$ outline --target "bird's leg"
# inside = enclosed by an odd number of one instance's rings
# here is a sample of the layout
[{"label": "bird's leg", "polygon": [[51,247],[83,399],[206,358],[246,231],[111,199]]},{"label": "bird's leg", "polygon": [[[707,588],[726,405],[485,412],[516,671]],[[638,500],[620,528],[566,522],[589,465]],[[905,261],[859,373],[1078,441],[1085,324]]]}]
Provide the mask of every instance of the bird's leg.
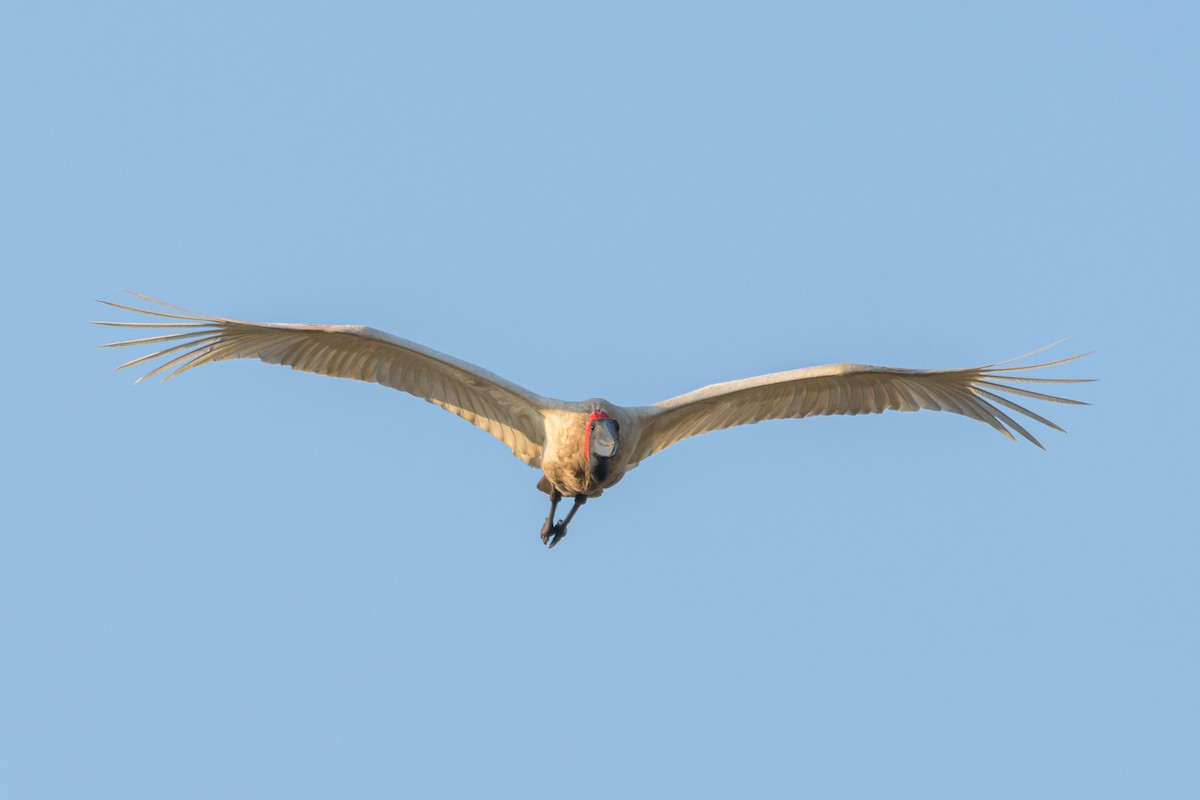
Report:
[{"label": "bird's leg", "polygon": [[553,538],[548,542],[548,546],[552,548],[567,534],[567,526],[578,510],[588,500],[585,495],[580,494],[575,496],[573,505],[564,519],[556,523],[552,528]]},{"label": "bird's leg", "polygon": [[558,503],[562,498],[562,494],[552,487],[551,492],[551,501],[550,512],[543,525],[540,533],[541,539],[544,544],[548,543],[551,534],[555,531],[554,518]]}]

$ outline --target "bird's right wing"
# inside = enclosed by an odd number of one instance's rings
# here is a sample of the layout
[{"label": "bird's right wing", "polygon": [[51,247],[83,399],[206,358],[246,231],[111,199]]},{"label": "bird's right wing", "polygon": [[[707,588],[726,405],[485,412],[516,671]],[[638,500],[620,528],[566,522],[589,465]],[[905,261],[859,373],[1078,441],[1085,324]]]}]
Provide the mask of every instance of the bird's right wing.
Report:
[{"label": "bird's right wing", "polygon": [[1029,355],[988,366],[951,370],[917,370],[844,363],[805,368],[708,386],[639,410],[642,427],[631,458],[631,466],[681,440],[698,434],[771,419],[801,418],[813,416],[873,414],[889,410],[905,411],[936,410],[953,412],[984,422],[1012,440],[1012,430],[1040,448],[1038,440],[1003,409],[1009,409],[1060,431],[1061,427],[997,392],[1058,403],[1085,404],[1077,401],[1037,392],[1011,385],[1017,383],[1058,384],[1082,383],[1087,380],[1028,377],[1024,372],[1074,361],[1084,355],[1024,366],[1007,366]]},{"label": "bird's right wing", "polygon": [[144,338],[111,343],[105,347],[149,345],[156,351],[121,365],[118,370],[163,357],[171,357],[138,380],[170,370],[164,380],[208,362],[240,358],[256,358],[266,363],[290,366],[297,370],[376,383],[420,397],[461,417],[506,444],[518,458],[534,467],[540,466],[545,440],[545,424],[542,409],[552,402],[479,367],[372,328],[357,326],[330,326],[248,322],[195,314],[141,295],[135,296],[185,314],[145,309],[103,301],[106,305],[155,317],[156,322],[99,322],[107,326],[172,331]]}]

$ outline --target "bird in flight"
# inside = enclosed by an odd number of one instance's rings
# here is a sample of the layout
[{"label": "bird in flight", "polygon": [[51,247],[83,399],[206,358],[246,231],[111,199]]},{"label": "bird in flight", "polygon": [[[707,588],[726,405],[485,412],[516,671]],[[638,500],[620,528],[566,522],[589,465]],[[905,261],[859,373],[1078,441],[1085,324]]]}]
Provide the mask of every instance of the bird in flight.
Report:
[{"label": "bird in flight", "polygon": [[[102,345],[106,347],[151,346],[155,351],[118,366],[118,370],[166,358],[137,381],[166,372],[165,380],[208,362],[249,357],[307,372],[381,384],[413,395],[448,410],[498,439],[519,459],[543,472],[536,488],[550,496],[550,509],[539,536],[552,549],[566,534],[569,523],[587,499],[598,497],[646,458],[688,437],[763,420],[921,410],[948,411],[981,421],[1014,441],[1013,432],[1039,447],[1043,445],[1009,411],[1061,431],[1058,425],[1000,393],[1043,401],[1080,405],[1084,403],[1014,385],[1084,383],[1086,379],[1033,377],[1028,372],[1074,361],[1087,353],[1044,363],[1014,365],[1046,348],[999,364],[951,370],[919,370],[844,363],[816,366],[715,384],[648,406],[624,407],[600,398],[571,402],[541,396],[479,367],[421,345],[369,327],[248,322],[198,314],[133,292],[159,308],[141,308],[101,300],[108,306],[149,316],[153,321],[97,322],[107,326],[146,330],[154,335]],[[564,519],[554,519],[562,498],[574,500]]]}]

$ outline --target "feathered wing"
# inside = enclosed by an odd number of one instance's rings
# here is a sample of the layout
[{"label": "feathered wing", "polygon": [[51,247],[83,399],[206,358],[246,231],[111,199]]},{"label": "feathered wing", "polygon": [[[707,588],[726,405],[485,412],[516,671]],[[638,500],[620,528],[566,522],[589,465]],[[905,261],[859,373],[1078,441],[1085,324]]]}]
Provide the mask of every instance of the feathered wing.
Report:
[{"label": "feathered wing", "polygon": [[1087,354],[1036,364],[1006,367],[1035,353],[998,364],[957,370],[914,370],[845,363],[818,366],[712,385],[638,410],[642,415],[642,428],[631,459],[631,465],[686,438],[712,431],[768,420],[817,416],[872,414],[890,410],[904,411],[935,410],[957,413],[988,424],[1012,440],[1015,432],[1039,447],[1043,445],[1005,409],[1061,431],[1058,425],[997,392],[1038,400],[1079,405],[1084,403],[1022,388],[1013,384],[1063,384],[1089,382],[1085,380],[1030,377],[1024,373],[1076,360]]},{"label": "feathered wing", "polygon": [[540,466],[545,439],[543,413],[546,399],[481,368],[414,343],[368,327],[246,322],[196,314],[133,292],[138,297],[181,313],[145,309],[103,301],[106,305],[155,317],[155,322],[98,322],[107,326],[155,330],[157,335],[103,345],[110,348],[137,345],[154,346],[156,351],[118,366],[118,370],[163,358],[167,360],[141,377],[139,381],[167,371],[165,380],[208,362],[240,358],[256,358],[266,363],[286,365],[307,372],[377,383],[417,396],[450,411],[500,440],[528,465]]}]

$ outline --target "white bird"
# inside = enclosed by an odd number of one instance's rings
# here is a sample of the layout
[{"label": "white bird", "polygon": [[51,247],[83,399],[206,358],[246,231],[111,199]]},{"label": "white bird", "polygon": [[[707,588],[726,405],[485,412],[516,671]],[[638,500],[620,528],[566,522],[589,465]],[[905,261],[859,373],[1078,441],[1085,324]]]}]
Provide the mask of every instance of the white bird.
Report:
[{"label": "white bird", "polygon": [[[168,371],[165,380],[208,362],[248,357],[309,372],[376,383],[412,394],[456,414],[506,444],[517,458],[544,473],[536,487],[550,496],[551,508],[539,535],[552,548],[566,534],[568,524],[587,499],[597,497],[645,459],[679,441],[702,433],[773,419],[926,410],[949,411],[984,422],[1014,441],[1013,431],[1040,448],[1038,440],[1003,410],[1011,410],[1062,432],[1058,425],[996,392],[1077,406],[1085,403],[1016,387],[1014,383],[1063,384],[1088,382],[1084,379],[1028,377],[1025,372],[1074,361],[1088,353],[1043,363],[1009,366],[1047,348],[999,364],[953,370],[917,370],[842,363],[804,368],[711,385],[649,406],[623,407],[599,398],[574,403],[543,397],[472,364],[369,327],[249,322],[197,314],[133,292],[135,296],[173,311],[166,312],[101,301],[106,305],[158,318],[153,322],[97,322],[107,326],[175,331],[102,346],[151,345],[155,351],[118,366],[116,370],[171,356],[137,381]],[[555,521],[556,506],[564,496],[575,500],[565,518]]]}]

